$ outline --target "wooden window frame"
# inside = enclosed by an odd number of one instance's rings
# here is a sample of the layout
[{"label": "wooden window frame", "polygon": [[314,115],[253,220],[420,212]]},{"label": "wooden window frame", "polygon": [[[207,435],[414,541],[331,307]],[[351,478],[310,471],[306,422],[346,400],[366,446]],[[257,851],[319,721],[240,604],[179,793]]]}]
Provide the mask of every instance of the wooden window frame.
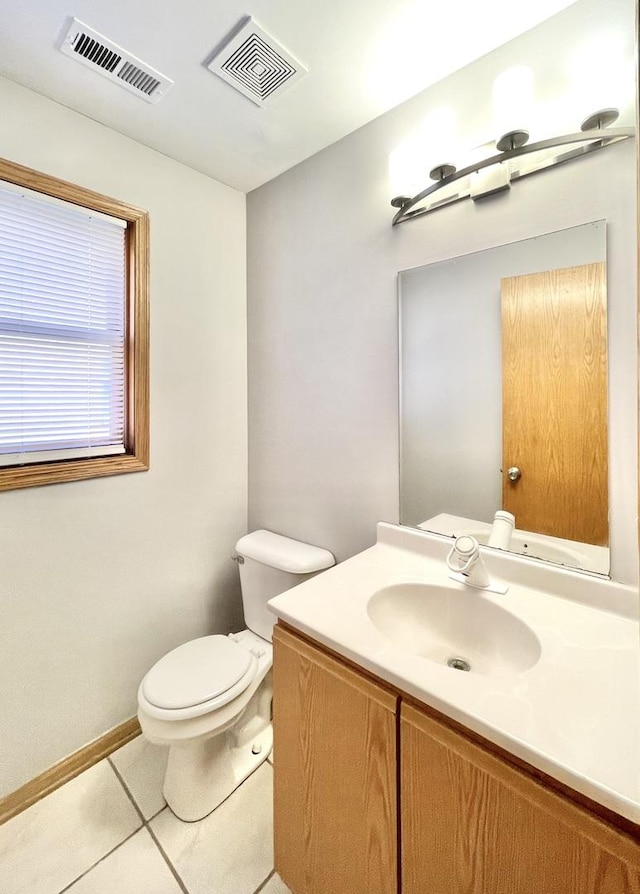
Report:
[{"label": "wooden window frame", "polygon": [[127,221],[126,246],[125,413],[125,454],[35,463],[0,468],[0,491],[149,470],[149,213],[128,204],[6,160],[0,158],[0,181],[4,181]]}]

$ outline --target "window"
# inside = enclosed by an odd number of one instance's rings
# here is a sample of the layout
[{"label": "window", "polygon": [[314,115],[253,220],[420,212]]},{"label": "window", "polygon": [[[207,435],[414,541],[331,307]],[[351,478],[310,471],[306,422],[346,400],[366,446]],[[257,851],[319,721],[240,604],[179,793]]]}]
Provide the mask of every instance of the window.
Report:
[{"label": "window", "polygon": [[0,490],[148,469],[148,214],[138,209],[0,159]]}]

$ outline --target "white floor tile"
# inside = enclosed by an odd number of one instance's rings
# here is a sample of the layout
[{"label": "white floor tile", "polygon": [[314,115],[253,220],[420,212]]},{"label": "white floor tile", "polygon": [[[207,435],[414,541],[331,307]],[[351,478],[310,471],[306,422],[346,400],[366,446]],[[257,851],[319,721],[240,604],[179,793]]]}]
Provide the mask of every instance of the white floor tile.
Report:
[{"label": "white floor tile", "polygon": [[166,803],[162,793],[162,789],[168,754],[168,748],[152,744],[142,736],[138,736],[112,754],[110,758],[113,762],[143,815],[147,820],[163,809]]},{"label": "white floor tile", "polygon": [[131,892],[131,894],[181,894],[181,889],[147,830],[143,828],[67,889],[68,894],[116,894],[116,892]]},{"label": "white floor tile", "polygon": [[291,894],[290,890],[284,883],[277,873],[269,880],[269,881],[265,887],[260,892],[260,894]]},{"label": "white floor tile", "polygon": [[273,771],[269,764],[265,763],[246,780],[238,790],[208,817],[197,823],[182,823],[167,808],[151,822],[151,826],[167,855],[191,894],[252,894],[273,869],[273,836],[272,811]]},{"label": "white floor tile", "polygon": [[0,890],[5,894],[55,894],[72,882],[126,838],[141,825],[138,815],[108,762],[103,760],[0,827]]}]

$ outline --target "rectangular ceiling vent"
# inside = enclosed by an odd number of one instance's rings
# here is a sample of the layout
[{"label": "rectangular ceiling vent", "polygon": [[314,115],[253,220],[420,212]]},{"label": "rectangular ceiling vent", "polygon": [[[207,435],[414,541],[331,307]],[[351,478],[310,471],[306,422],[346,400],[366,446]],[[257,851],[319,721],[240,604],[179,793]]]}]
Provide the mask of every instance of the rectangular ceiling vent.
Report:
[{"label": "rectangular ceiling vent", "polygon": [[157,103],[173,85],[173,81],[160,73],[83,23],[77,19],[73,18],[60,46],[61,52],[74,58],[148,102]]},{"label": "rectangular ceiling vent", "polygon": [[208,63],[206,67],[256,104],[262,106],[307,74],[305,66],[278,43],[250,17],[239,29],[234,29],[230,37]]}]

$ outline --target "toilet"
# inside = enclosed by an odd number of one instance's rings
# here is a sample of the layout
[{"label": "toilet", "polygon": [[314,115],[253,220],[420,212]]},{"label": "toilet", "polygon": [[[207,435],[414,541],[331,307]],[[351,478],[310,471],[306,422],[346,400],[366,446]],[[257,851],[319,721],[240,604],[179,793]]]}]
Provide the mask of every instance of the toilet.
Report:
[{"label": "toilet", "polygon": [[158,661],[143,678],[138,691],[138,717],[144,736],[153,743],[170,746],[163,791],[167,803],[177,817],[186,821],[197,821],[210,813],[268,757],[272,747],[271,705],[272,701],[272,631],[275,619],[267,607],[268,600],[336,563],[329,551],[264,530],[259,530],[243,536],[236,545],[246,629],[234,634],[204,636],[180,645]]}]

